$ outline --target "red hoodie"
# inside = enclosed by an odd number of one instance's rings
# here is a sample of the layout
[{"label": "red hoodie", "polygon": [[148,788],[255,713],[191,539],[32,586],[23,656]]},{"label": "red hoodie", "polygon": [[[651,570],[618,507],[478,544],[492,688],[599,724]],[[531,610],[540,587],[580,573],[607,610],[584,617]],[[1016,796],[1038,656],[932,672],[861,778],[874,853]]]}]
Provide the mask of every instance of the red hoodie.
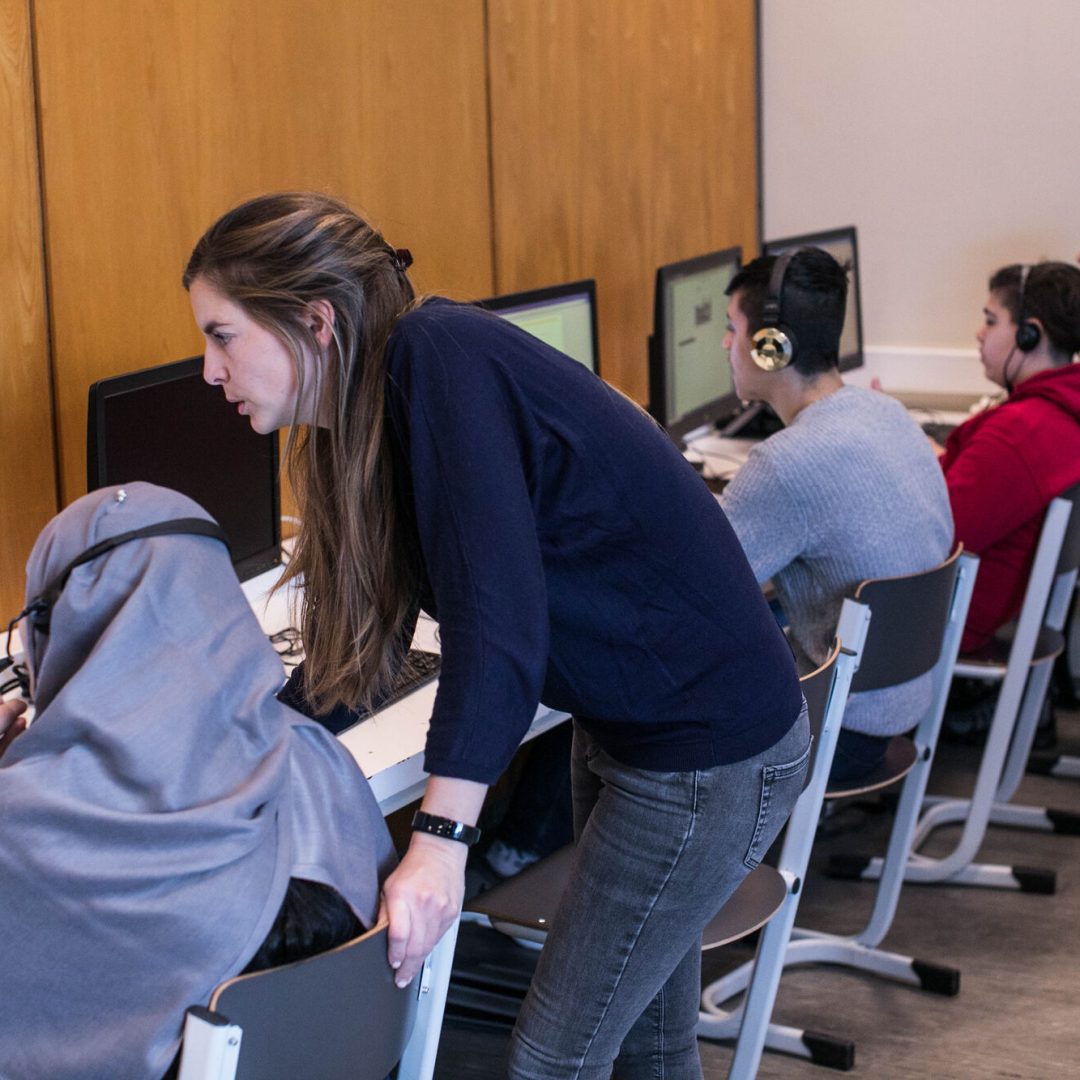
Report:
[{"label": "red hoodie", "polygon": [[1050,500],[1080,480],[1080,363],[1041,372],[1020,383],[1004,403],[969,419],[950,434],[941,460],[954,517],[956,539],[981,559],[961,649],[966,653],[983,647],[1001,626],[1018,617],[1044,514]]}]

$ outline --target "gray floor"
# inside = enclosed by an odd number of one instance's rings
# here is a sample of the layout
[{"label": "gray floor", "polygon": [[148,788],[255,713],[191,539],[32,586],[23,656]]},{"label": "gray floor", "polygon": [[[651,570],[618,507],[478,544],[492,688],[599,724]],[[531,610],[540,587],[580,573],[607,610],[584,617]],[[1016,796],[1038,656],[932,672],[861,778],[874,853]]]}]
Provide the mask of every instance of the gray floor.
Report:
[{"label": "gray floor", "polygon": [[[1056,896],[940,886],[906,886],[886,947],[961,969],[961,995],[948,999],[825,966],[792,971],[783,977],[774,1016],[777,1020],[853,1039],[856,1045],[855,1075],[890,1078],[1032,1078],[1080,1077],[1080,1050],[1077,1046],[1080,1017],[1080,838],[992,828],[979,858],[983,861],[1048,867],[1058,871]],[[501,1077],[506,1032],[473,1029],[448,1020],[443,1033],[436,1080],[466,1080]],[[832,881],[812,870],[800,910],[799,924],[842,932],[860,927],[867,911],[872,885]],[[815,867],[832,851],[880,852],[888,815],[845,810],[849,830],[815,844]],[[931,791],[968,793],[977,763],[975,750],[945,745],[940,748],[931,783]],[[1016,801],[1053,805],[1080,813],[1080,782],[1028,776]],[[837,1074],[802,1061],[767,1053],[758,1075],[762,1078],[821,1078]],[[729,1047],[700,1043],[706,1080],[726,1078],[731,1053]],[[1080,754],[1080,712],[1059,712],[1059,751]],[[714,976],[751,955],[736,946],[707,958],[707,974]],[[946,850],[958,831],[949,829],[927,851]]]}]

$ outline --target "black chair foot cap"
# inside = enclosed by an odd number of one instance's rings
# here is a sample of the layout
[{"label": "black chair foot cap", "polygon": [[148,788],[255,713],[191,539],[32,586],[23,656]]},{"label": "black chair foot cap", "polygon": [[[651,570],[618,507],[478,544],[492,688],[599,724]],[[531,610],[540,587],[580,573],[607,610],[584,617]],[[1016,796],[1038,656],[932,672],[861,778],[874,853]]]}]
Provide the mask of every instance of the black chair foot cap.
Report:
[{"label": "black chair foot cap", "polygon": [[922,989],[927,991],[945,996],[956,996],[960,989],[960,970],[919,960],[912,960],[911,964],[913,972],[919,980]]},{"label": "black chair foot cap", "polygon": [[815,1064],[841,1071],[849,1071],[854,1067],[855,1047],[852,1042],[835,1038],[827,1034],[808,1031],[803,1031],[802,1040],[810,1054],[811,1059]]},{"label": "black chair foot cap", "polygon": [[1056,890],[1056,872],[1048,869],[1017,866],[1012,866],[1012,873],[1022,892],[1050,895],[1054,894]]},{"label": "black chair foot cap", "polygon": [[1059,755],[1030,755],[1026,765],[1026,772],[1041,775],[1049,775],[1058,763],[1059,759]]},{"label": "black chair foot cap", "polygon": [[1062,834],[1080,835],[1080,814],[1065,810],[1046,808],[1045,813],[1053,826],[1054,832]]}]

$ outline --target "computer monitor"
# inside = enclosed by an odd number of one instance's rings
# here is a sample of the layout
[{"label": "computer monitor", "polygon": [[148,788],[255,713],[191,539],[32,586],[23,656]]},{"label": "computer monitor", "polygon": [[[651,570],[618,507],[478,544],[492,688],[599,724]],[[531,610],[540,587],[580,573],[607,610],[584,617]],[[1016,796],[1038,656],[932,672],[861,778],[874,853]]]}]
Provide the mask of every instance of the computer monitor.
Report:
[{"label": "computer monitor", "polygon": [[728,353],[722,345],[726,330],[727,288],[740,266],[741,248],[735,247],[660,267],[656,272],[654,326],[649,353],[650,412],[677,443],[683,441],[698,431],[723,424],[738,411],[740,403],[734,391]]},{"label": "computer monitor", "polygon": [[596,311],[596,287],[594,279],[578,281],[495,297],[479,301],[479,306],[496,313],[599,374],[598,329]]},{"label": "computer monitor", "polygon": [[197,501],[218,521],[229,539],[233,562],[241,582],[279,564],[281,532],[277,434],[257,435],[218,388],[202,380],[202,357],[195,357],[94,382],[89,391],[87,445],[87,482],[90,489],[142,480],[177,490]]},{"label": "computer monitor", "polygon": [[856,228],[852,225],[825,231],[775,240],[765,241],[764,253],[775,255],[795,247],[810,246],[821,248],[833,256],[848,273],[849,284],[847,308],[839,349],[839,367],[841,371],[848,371],[863,365],[863,344]]}]

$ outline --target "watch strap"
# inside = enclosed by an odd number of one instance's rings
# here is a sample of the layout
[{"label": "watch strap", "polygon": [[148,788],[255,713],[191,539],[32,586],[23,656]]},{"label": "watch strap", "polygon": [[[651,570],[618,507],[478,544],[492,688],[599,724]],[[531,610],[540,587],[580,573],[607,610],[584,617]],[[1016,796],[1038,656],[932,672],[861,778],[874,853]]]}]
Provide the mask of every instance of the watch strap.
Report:
[{"label": "watch strap", "polygon": [[444,838],[458,841],[468,846],[474,845],[481,838],[481,829],[447,818],[430,814],[419,810],[414,813],[412,821],[412,830],[427,833]]}]

